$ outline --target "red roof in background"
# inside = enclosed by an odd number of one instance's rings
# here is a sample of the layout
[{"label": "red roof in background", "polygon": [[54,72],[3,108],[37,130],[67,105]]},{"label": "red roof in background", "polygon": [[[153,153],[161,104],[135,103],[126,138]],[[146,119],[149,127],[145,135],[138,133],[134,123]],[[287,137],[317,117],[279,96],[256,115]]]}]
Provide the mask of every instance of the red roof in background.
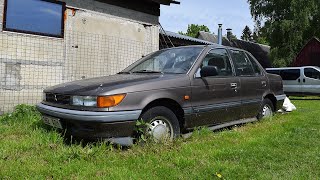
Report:
[{"label": "red roof in background", "polygon": [[306,66],[320,66],[320,41],[318,38],[314,37],[304,46],[297,56],[295,60],[292,65],[293,66],[297,67]]}]

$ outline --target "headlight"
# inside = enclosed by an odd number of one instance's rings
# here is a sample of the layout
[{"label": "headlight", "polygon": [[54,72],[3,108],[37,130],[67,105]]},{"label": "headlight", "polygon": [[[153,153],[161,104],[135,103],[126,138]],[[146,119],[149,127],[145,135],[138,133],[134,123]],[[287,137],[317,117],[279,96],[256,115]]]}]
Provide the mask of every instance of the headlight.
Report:
[{"label": "headlight", "polygon": [[118,94],[120,95],[104,96],[99,96],[97,99],[97,107],[102,108],[107,108],[116,106],[121,103],[124,98],[125,98],[126,94]]},{"label": "headlight", "polygon": [[73,96],[72,99],[72,105],[78,106],[82,106],[95,107],[97,106],[97,97],[89,96]]},{"label": "headlight", "polygon": [[126,94],[118,94],[120,95],[102,96],[97,96],[99,97],[91,96],[73,96],[72,99],[72,105],[79,106],[94,107],[103,108],[107,108],[116,106],[121,103],[124,98],[125,98]]}]

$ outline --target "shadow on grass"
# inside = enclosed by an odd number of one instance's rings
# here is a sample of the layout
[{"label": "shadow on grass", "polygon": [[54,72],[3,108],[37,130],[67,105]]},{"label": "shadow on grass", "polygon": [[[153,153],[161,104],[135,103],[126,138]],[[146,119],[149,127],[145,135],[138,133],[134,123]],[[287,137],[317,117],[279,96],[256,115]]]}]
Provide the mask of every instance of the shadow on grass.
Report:
[{"label": "shadow on grass", "polygon": [[70,132],[66,130],[62,130],[51,127],[45,124],[40,120],[32,124],[32,128],[35,129],[41,129],[45,132],[49,134],[51,132],[58,133],[63,140],[64,145],[68,146],[70,147],[75,145],[84,148],[90,146],[100,146],[103,144],[110,149],[128,150],[128,147],[122,146],[115,144],[113,144],[109,142],[105,139],[98,139],[100,138],[94,139],[87,139],[79,138],[72,136]]}]

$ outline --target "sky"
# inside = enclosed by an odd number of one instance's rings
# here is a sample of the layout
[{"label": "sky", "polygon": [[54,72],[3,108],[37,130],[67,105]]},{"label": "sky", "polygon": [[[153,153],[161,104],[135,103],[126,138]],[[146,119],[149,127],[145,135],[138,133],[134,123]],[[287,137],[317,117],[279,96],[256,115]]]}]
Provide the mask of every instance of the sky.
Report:
[{"label": "sky", "polygon": [[254,26],[254,22],[250,13],[249,5],[246,0],[177,0],[182,3],[179,5],[171,4],[171,6],[161,6],[161,11],[160,22],[165,30],[176,32],[181,31],[186,32],[189,24],[196,24],[205,25],[209,27],[210,31],[217,34],[218,28],[218,24],[223,24],[223,35],[226,35],[226,28],[232,28],[235,35],[239,38],[241,37],[242,31],[247,24],[252,30]]}]

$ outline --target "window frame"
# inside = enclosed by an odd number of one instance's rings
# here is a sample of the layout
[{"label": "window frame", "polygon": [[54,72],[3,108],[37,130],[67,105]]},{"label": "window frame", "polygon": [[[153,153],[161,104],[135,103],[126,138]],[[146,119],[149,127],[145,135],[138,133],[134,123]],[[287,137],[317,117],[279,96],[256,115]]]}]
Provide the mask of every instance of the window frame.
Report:
[{"label": "window frame", "polygon": [[[299,78],[300,80],[300,78],[302,74],[301,69],[281,69],[280,71],[280,75],[283,81],[297,81]],[[292,76],[285,76],[285,75],[289,75],[291,74],[287,72],[292,71],[292,72],[296,71],[299,72],[299,77],[298,75],[296,79],[290,78],[286,78],[289,77],[294,77]],[[286,74],[284,75],[285,72]]]},{"label": "window frame", "polygon": [[[251,62],[251,61],[247,55],[246,51],[238,49],[231,49],[233,48],[229,49],[230,53],[232,57],[232,61],[234,65],[234,70],[237,77],[257,77],[256,73],[255,72],[254,68]],[[236,51],[241,52],[246,56],[244,57],[247,57],[251,66],[251,69],[253,73],[252,75],[242,75],[237,73],[237,66],[236,59],[232,51]]]},{"label": "window frame", "polygon": [[[246,51],[242,51],[245,52],[246,56],[248,57],[254,71],[256,77],[264,76],[263,68],[256,58],[250,53]],[[255,71],[255,68],[254,67],[256,65],[259,69],[260,73],[258,75]],[[254,64],[252,63],[255,63],[255,65]]]},{"label": "window frame", "polygon": [[231,76],[221,76],[205,77],[208,78],[228,78],[235,77],[236,75],[236,74],[232,58],[228,49],[226,48],[219,47],[217,48],[210,48],[206,53],[201,60],[201,61],[198,67],[197,67],[195,72],[193,76],[195,79],[200,78],[202,77],[197,77],[197,74],[200,68],[200,67],[208,54],[212,51],[215,50],[225,50],[231,66],[232,74]]},{"label": "window frame", "polygon": [[8,8],[7,10],[8,1],[10,0],[4,0],[4,4],[3,21],[2,29],[3,31],[21,33],[35,35],[45,36],[49,37],[64,38],[65,23],[64,21],[65,19],[66,3],[64,2],[52,0],[40,0],[42,1],[50,3],[57,4],[62,6],[61,19],[61,30],[60,35],[51,34],[47,33],[36,32],[32,31],[22,30],[11,28],[7,28],[7,14]]},{"label": "window frame", "polygon": [[303,69],[303,73],[305,77],[311,79],[316,80],[320,80],[319,78],[316,78],[307,76],[306,71],[306,70],[311,69],[315,72],[318,72],[320,75],[320,71],[314,68],[310,67],[307,67]]}]

